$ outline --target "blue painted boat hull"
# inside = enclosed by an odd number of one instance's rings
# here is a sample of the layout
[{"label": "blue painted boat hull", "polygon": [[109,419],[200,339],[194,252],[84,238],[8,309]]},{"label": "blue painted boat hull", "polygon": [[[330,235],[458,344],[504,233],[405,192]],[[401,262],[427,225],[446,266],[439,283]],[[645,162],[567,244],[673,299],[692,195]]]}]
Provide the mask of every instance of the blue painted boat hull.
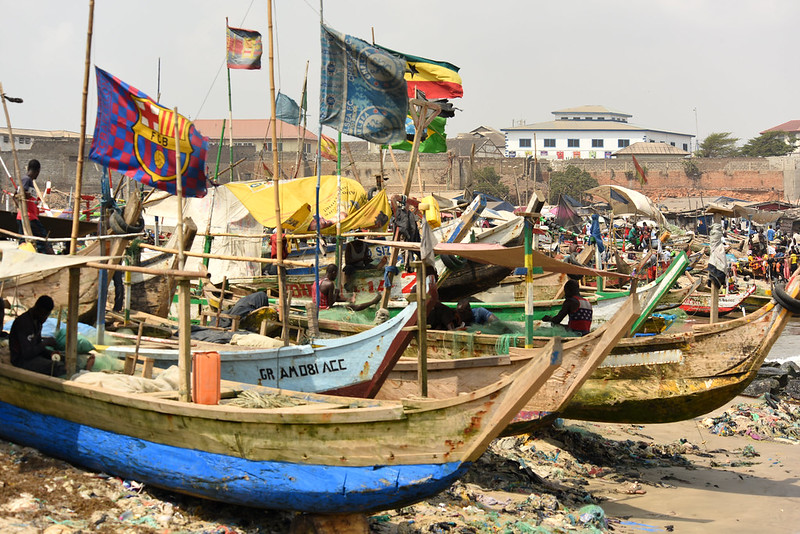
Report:
[{"label": "blue painted boat hull", "polygon": [[462,476],[470,468],[471,462],[385,466],[335,466],[300,464],[272,461],[256,461],[230,456],[171,446],[108,431],[19,408],[0,401],[0,437],[35,448],[46,454],[80,465],[169,490],[237,505],[318,513],[367,512],[390,509],[413,503],[440,492]]}]

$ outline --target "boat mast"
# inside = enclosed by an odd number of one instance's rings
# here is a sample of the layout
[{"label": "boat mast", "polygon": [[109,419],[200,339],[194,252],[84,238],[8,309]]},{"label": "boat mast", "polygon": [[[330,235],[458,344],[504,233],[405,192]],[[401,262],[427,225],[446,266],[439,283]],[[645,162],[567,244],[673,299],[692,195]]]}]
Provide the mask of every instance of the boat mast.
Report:
[{"label": "boat mast", "polygon": [[[77,240],[79,229],[80,203],[82,186],[82,180],[86,135],[86,119],[91,57],[91,52],[93,25],[94,0],[90,0],[86,45],[83,92],[82,97],[81,130],[80,134],[75,184],[75,195],[73,201],[73,215],[70,245],[70,254],[74,255],[77,251]],[[65,364],[68,375],[74,374],[77,366],[77,329],[79,305],[80,267],[69,268],[67,325],[65,355]]]},{"label": "boat mast", "polygon": [[279,165],[279,157],[277,149],[276,115],[273,38],[272,1],[267,2],[268,20],[269,50],[270,86],[271,114],[270,125],[273,159],[273,185],[275,202],[277,262],[279,301],[279,313],[282,326],[282,331],[281,335],[284,345],[288,345],[289,341],[288,310],[286,305],[285,280],[286,275],[283,260],[283,237],[280,204],[279,179],[280,174]]}]

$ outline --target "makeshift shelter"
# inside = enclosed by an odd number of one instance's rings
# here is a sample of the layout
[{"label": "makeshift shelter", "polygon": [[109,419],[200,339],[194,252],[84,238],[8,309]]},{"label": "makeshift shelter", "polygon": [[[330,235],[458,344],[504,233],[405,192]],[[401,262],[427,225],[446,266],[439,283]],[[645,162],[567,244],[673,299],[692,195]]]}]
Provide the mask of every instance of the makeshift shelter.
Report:
[{"label": "makeshift shelter", "polygon": [[612,185],[603,185],[590,189],[586,192],[599,197],[608,202],[614,215],[622,215],[627,214],[644,216],[655,220],[659,225],[664,226],[666,221],[663,215],[650,198],[640,192],[620,186]]},{"label": "makeshift shelter", "polygon": [[[226,187],[217,187],[202,198],[184,198],[183,214],[184,218],[191,217],[197,226],[198,234],[191,247],[191,252],[204,252],[204,245],[206,229],[212,234],[234,234],[229,236],[217,236],[212,239],[210,254],[252,257],[261,257],[264,226],[254,219],[242,203]],[[212,283],[219,283],[224,278],[245,278],[261,275],[261,263],[210,259],[208,265]],[[152,225],[152,217],[157,216],[163,225],[174,226],[177,209],[177,196],[159,192],[151,196],[145,203],[143,209],[147,223]],[[185,269],[190,270],[198,270],[203,258],[187,256]]]}]

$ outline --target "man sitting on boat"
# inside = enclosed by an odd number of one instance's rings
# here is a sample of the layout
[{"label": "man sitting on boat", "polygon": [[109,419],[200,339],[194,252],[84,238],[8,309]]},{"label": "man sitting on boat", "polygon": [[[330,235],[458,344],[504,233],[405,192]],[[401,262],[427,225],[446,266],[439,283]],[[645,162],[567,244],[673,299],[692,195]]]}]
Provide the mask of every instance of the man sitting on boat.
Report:
[{"label": "man sitting on boat", "polygon": [[474,324],[484,325],[497,321],[497,317],[490,311],[483,307],[472,308],[468,298],[463,298],[458,301],[457,306],[456,313],[460,322],[467,326]]},{"label": "man sitting on boat", "polygon": [[582,335],[588,334],[591,328],[593,313],[592,305],[589,301],[581,297],[579,287],[579,283],[575,280],[568,280],[564,287],[565,299],[561,309],[556,316],[544,315],[543,320],[556,324],[560,324],[564,317],[568,315],[570,317],[566,328]]},{"label": "man sitting on boat", "polygon": [[59,354],[45,345],[55,345],[55,340],[51,338],[41,338],[42,326],[54,308],[54,303],[51,297],[45,295],[38,298],[33,307],[16,318],[12,325],[9,336],[9,346],[10,358],[12,365],[35,372],[52,376],[60,376],[66,374],[65,364],[58,358],[52,357]]}]

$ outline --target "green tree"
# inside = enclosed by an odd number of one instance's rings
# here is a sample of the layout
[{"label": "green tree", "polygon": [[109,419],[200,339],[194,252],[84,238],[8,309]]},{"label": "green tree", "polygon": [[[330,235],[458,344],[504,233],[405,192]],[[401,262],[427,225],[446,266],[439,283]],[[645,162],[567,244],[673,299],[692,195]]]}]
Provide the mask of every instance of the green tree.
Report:
[{"label": "green tree", "polygon": [[473,177],[473,190],[500,198],[504,200],[508,200],[509,192],[509,187],[500,182],[501,176],[498,175],[493,167],[487,167],[475,171]]},{"label": "green tree", "polygon": [[699,149],[696,154],[699,157],[715,158],[730,157],[735,157],[740,154],[736,144],[739,140],[738,138],[732,138],[730,132],[718,132],[709,134],[701,144]]},{"label": "green tree", "polygon": [[569,165],[565,170],[551,173],[550,178],[550,184],[549,203],[554,204],[557,202],[560,194],[567,194],[573,197],[583,197],[586,190],[599,185],[597,181],[588,172],[584,171],[573,165]]},{"label": "green tree", "polygon": [[781,131],[769,131],[749,140],[741,149],[742,156],[757,157],[783,156],[792,152],[795,148],[796,135]]}]

